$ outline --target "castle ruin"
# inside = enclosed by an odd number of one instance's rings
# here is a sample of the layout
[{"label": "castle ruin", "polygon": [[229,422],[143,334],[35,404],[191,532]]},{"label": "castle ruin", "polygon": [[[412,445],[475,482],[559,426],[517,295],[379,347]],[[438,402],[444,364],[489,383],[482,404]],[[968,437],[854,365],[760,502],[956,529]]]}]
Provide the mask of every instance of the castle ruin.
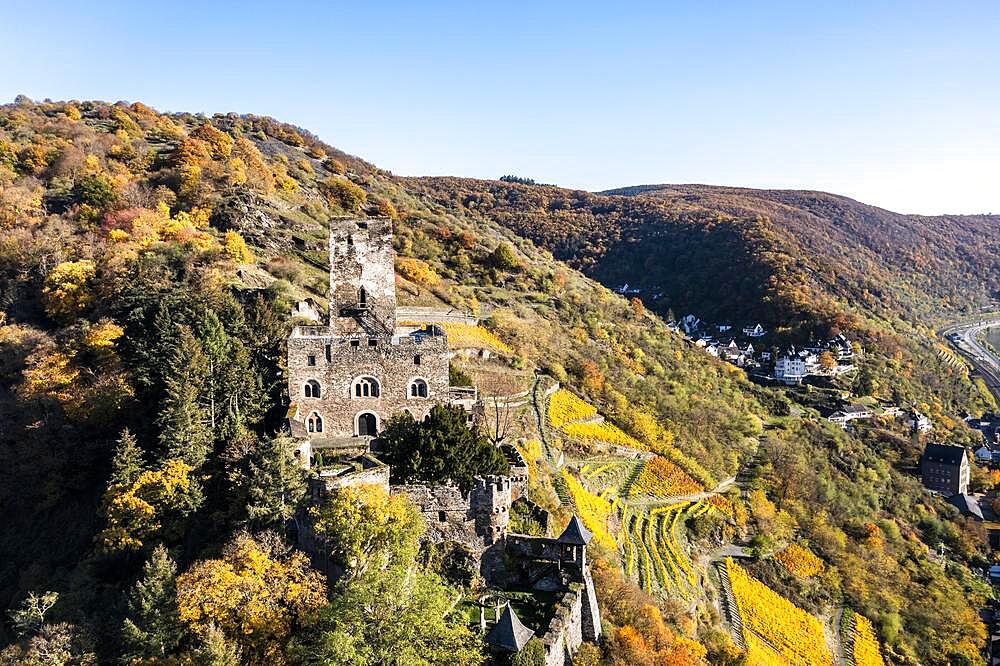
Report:
[{"label": "castle ruin", "polygon": [[[425,418],[436,403],[460,404],[472,413],[478,400],[474,389],[449,386],[449,349],[446,335],[438,326],[398,326],[391,219],[332,219],[329,246],[330,269],[328,322],[324,325],[295,326],[288,340],[289,430],[301,443],[297,452],[304,467],[315,467],[310,483],[312,501],[318,503],[342,486],[378,484],[395,494],[405,494],[418,508],[426,525],[425,540],[462,544],[479,559],[481,573],[492,586],[561,593],[555,616],[541,634],[547,666],[567,664],[583,640],[597,640],[601,630],[594,587],[586,557],[586,546],[591,537],[575,515],[559,539],[508,534],[509,513],[514,500],[527,501],[528,465],[513,446],[502,447],[511,464],[510,475],[479,478],[471,489],[464,492],[455,486],[389,486],[389,468],[371,453],[371,444],[389,417],[405,411],[418,420]],[[486,638],[495,654],[518,652],[535,631],[524,627],[509,606]],[[317,539],[304,515],[295,527],[299,544],[312,556],[313,562],[334,576],[324,544]],[[314,321],[318,314],[314,303],[298,312]]]}]

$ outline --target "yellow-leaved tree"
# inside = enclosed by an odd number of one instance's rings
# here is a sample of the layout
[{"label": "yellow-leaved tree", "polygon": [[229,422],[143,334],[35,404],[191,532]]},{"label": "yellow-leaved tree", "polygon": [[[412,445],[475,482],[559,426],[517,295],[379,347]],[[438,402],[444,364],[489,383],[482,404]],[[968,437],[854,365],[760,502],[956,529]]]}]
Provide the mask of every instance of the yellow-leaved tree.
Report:
[{"label": "yellow-leaved tree", "polygon": [[108,552],[140,550],[150,538],[157,536],[177,536],[171,533],[174,518],[181,518],[195,509],[200,498],[200,491],[190,475],[194,468],[180,460],[167,460],[159,470],[143,470],[135,479],[113,484],[107,490],[104,501],[104,509],[107,525],[98,536],[98,543]]},{"label": "yellow-leaved tree", "polygon": [[90,285],[95,276],[95,265],[90,259],[72,262],[64,262],[55,266],[46,277],[42,292],[44,304],[48,314],[55,319],[62,321],[70,321],[79,315],[89,306],[93,299]]},{"label": "yellow-leaved tree", "polygon": [[230,230],[225,232],[224,241],[224,246],[226,254],[234,261],[240,264],[246,264],[254,261],[253,255],[242,236],[236,231]]},{"label": "yellow-leaved tree", "polygon": [[412,504],[403,495],[391,495],[378,485],[361,485],[340,489],[322,506],[312,509],[315,532],[327,541],[331,557],[347,569],[349,577],[359,576],[367,572],[384,568],[394,559],[406,560],[417,553],[403,552],[417,541],[424,528],[423,522]]},{"label": "yellow-leaved tree", "polygon": [[306,555],[293,549],[290,553],[281,538],[266,536],[255,538],[246,533],[240,533],[228,544],[220,558],[198,561],[177,579],[177,606],[180,619],[197,635],[206,636],[213,626],[222,631],[228,639],[240,646],[244,664],[279,665],[286,663],[284,648],[293,632],[314,622],[318,611],[326,602],[326,581],[323,575],[311,569]]}]

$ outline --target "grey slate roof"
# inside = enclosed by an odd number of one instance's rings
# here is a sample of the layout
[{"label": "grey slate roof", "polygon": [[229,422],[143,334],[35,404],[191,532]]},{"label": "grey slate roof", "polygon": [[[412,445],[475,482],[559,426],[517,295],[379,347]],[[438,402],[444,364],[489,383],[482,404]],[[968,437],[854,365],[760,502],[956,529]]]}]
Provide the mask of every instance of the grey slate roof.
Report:
[{"label": "grey slate roof", "polygon": [[948,498],[948,502],[958,508],[963,515],[970,516],[983,520],[984,518],[982,510],[976,497],[964,494],[959,494]]},{"label": "grey slate roof", "polygon": [[556,543],[575,545],[585,545],[589,543],[592,538],[592,534],[585,528],[575,513],[566,528],[558,538]]},{"label": "grey slate roof", "polygon": [[513,653],[519,652],[534,635],[534,631],[521,623],[508,602],[498,622],[486,636],[486,643]]},{"label": "grey slate roof", "polygon": [[960,465],[966,454],[965,448],[961,446],[956,446],[930,443],[926,446],[921,461],[941,464]]}]

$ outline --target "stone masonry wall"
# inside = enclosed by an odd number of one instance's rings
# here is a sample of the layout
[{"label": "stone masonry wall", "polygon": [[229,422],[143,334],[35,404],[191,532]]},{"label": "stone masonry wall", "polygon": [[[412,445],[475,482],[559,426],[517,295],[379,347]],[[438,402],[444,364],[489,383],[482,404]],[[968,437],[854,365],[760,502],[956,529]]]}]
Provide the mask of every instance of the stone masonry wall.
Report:
[{"label": "stone masonry wall", "polygon": [[[323,432],[318,437],[350,437],[358,434],[357,414],[369,412],[376,415],[378,430],[389,416],[407,409],[417,421],[422,419],[434,404],[447,402],[449,382],[446,336],[404,336],[386,340],[375,338],[341,338],[331,335],[291,336],[288,342],[288,387],[290,399],[298,405],[299,417],[304,421],[315,411],[323,420]],[[352,388],[355,379],[364,376],[374,377],[380,384],[379,398],[358,398],[353,395]],[[425,380],[429,390],[426,398],[409,396],[410,382],[417,378]],[[310,379],[320,383],[320,398],[305,397],[305,385]],[[310,356],[316,365],[309,365]]]},{"label": "stone masonry wall", "polygon": [[392,224],[390,218],[373,218],[369,219],[333,219],[330,224],[330,323],[335,332],[345,336],[361,331],[358,321],[351,316],[341,316],[341,308],[360,304],[360,291],[364,288],[366,305],[386,327],[389,334],[396,328],[396,301],[394,264],[395,254],[392,244]]},{"label": "stone masonry wall", "polygon": [[390,491],[395,494],[405,494],[418,508],[426,524],[425,538],[435,544],[448,541],[461,543],[477,554],[481,554],[488,548],[502,539],[507,529],[511,499],[510,480],[506,477],[489,477],[478,480],[477,484],[466,496],[458,487],[449,485],[435,486],[393,486]]}]

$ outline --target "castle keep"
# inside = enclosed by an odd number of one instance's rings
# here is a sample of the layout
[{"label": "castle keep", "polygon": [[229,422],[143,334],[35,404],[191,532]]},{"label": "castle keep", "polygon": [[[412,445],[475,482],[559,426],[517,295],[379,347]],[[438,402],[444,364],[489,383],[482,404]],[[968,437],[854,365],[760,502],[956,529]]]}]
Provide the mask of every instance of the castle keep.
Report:
[{"label": "castle keep", "polygon": [[447,337],[439,327],[397,328],[395,278],[391,220],[387,218],[337,219],[331,221],[330,242],[329,325],[295,327],[288,342],[288,390],[292,405],[289,418],[293,435],[311,440],[314,445],[350,438],[371,438],[379,432],[385,419],[404,410],[420,421],[435,403],[450,402]]},{"label": "castle keep", "polygon": [[[459,544],[478,560],[481,575],[495,590],[512,588],[558,594],[560,600],[548,627],[539,627],[537,633],[544,647],[544,666],[565,666],[584,640],[596,641],[601,632],[600,617],[585,548],[592,537],[575,516],[559,538],[509,534],[510,510],[516,501],[535,507],[548,531],[548,513],[527,499],[528,464],[513,445],[500,447],[510,463],[509,475],[477,477],[473,486],[464,490],[454,485],[390,485],[390,469],[369,450],[387,418],[404,411],[420,421],[436,403],[461,404],[472,412],[478,410],[476,389],[449,386],[449,349],[446,335],[437,325],[402,327],[398,325],[391,221],[387,218],[332,219],[329,243],[330,274],[328,324],[295,327],[288,340],[289,428],[300,444],[297,454],[303,466],[314,470],[310,480],[311,501],[317,504],[342,487],[374,483],[394,494],[404,494],[418,509],[426,526],[424,538],[431,542]],[[509,605],[500,616],[498,605],[495,627],[484,637],[495,657],[519,652],[536,631],[522,624]],[[340,574],[331,565],[325,543],[317,539],[304,512],[293,523],[299,545],[312,557],[314,565],[335,576]],[[302,301],[295,313],[317,322],[321,313],[314,302]]]}]

